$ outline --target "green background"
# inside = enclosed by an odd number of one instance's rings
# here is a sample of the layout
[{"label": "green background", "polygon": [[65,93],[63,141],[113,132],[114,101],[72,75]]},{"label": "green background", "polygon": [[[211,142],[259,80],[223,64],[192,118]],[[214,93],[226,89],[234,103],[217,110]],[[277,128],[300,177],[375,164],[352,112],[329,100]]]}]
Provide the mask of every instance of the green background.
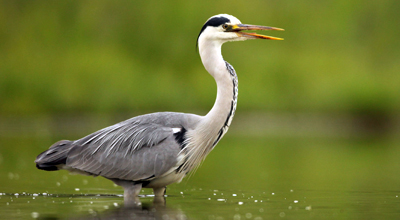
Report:
[{"label": "green background", "polygon": [[203,68],[195,47],[196,39],[201,27],[208,18],[215,14],[226,13],[236,16],[244,23],[283,27],[285,32],[267,32],[273,36],[284,37],[285,41],[251,41],[225,44],[223,48],[224,58],[234,66],[238,74],[240,83],[239,111],[335,112],[378,114],[394,114],[400,110],[400,47],[399,38],[400,2],[391,0],[373,1],[342,0],[335,1],[117,1],[0,1],[0,114],[4,117],[8,115],[45,115],[67,113],[99,113],[112,114],[124,112],[175,111],[205,113],[211,108],[215,97],[215,84]]},{"label": "green background", "polygon": [[[352,0],[322,1],[158,1],[0,1],[0,218],[31,218],[32,212],[63,218],[79,215],[87,209],[101,210],[116,203],[121,204],[123,198],[92,195],[122,194],[122,190],[106,179],[67,175],[66,171],[44,172],[36,169],[33,162],[36,156],[60,139],[77,139],[97,130],[139,114],[161,111],[173,111],[206,114],[213,104],[216,96],[215,82],[202,65],[195,46],[198,34],[205,21],[215,14],[226,13],[234,15],[244,23],[284,28],[285,32],[273,31],[259,33],[285,38],[284,41],[257,40],[229,43],[223,46],[223,57],[234,66],[239,78],[239,96],[237,112],[229,131],[199,169],[182,183],[170,185],[167,192],[170,208],[181,207],[183,212],[193,219],[216,219],[220,217],[231,219],[238,214],[278,218],[283,212],[297,220],[315,215],[317,219],[334,216],[343,219],[366,218],[393,219],[399,217],[400,155],[400,42],[400,2],[393,0],[369,1]],[[32,199],[31,193],[40,193],[38,197]],[[42,192],[56,195],[47,197]],[[142,194],[152,194],[148,189]],[[216,200],[226,199],[226,204]]]}]

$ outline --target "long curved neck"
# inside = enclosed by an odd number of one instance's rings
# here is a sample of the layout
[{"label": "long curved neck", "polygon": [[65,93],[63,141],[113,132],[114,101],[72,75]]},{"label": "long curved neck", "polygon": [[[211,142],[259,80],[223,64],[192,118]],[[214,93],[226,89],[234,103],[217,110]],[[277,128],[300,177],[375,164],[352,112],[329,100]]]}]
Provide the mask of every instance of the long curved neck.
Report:
[{"label": "long curved neck", "polygon": [[[199,50],[201,59],[205,68],[215,79],[217,86],[217,96],[213,107],[204,118],[204,120],[199,125],[201,129],[206,129],[210,135],[214,135],[216,139],[213,144],[214,146],[226,131],[227,131],[236,108],[237,90],[237,77],[232,67],[224,61],[221,52],[222,43],[210,41],[212,42],[201,42]],[[217,133],[222,132],[222,135]],[[228,68],[230,68],[230,72]]]},{"label": "long curved neck", "polygon": [[224,61],[221,52],[222,43],[217,42],[200,40],[199,43],[199,50],[202,62],[207,71],[214,77],[217,85],[217,97],[213,107],[203,118],[196,127],[189,133],[187,147],[182,150],[187,152],[185,157],[186,159],[183,170],[191,170],[195,168],[199,165],[227,131],[236,110],[237,96],[237,77],[235,71],[228,63]]}]

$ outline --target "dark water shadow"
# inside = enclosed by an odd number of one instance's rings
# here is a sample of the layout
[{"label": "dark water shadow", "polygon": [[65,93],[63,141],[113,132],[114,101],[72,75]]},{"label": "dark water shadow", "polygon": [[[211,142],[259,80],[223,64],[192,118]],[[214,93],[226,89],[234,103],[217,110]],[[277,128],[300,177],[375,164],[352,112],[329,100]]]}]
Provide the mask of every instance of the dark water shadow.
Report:
[{"label": "dark water shadow", "polygon": [[[121,202],[121,206],[111,207],[103,211],[96,211],[96,208],[91,209],[92,211],[88,213],[87,212],[83,213],[78,212],[70,213],[66,219],[90,220],[105,219],[113,219],[117,220],[122,219],[142,219],[144,220],[151,219],[155,220],[160,219],[164,220],[166,219],[170,220],[174,219],[181,220],[188,219],[184,212],[177,208],[172,208],[167,206],[167,197],[154,197],[154,195],[141,195],[131,200],[125,200],[122,204],[123,196],[118,194],[61,194],[13,193],[1,193],[0,197],[7,198],[12,198],[25,206],[18,207],[23,210],[26,205],[32,206],[37,205],[43,206],[44,202],[43,200],[39,202],[40,198],[51,198],[65,200],[66,197],[69,200],[73,198],[77,199],[82,198],[92,200],[95,198],[106,201],[110,199],[114,200],[114,198]],[[54,214],[46,213],[41,210],[36,212],[39,213],[36,218],[32,215],[33,218],[45,220],[52,220],[65,219],[65,215]],[[26,203],[27,199],[32,200],[33,197],[39,203]],[[145,198],[153,197],[152,201]],[[57,202],[58,204],[64,206],[64,203]],[[141,203],[141,200],[146,200],[146,202]],[[171,198],[175,196],[167,196]],[[0,212],[0,219],[2,219]]]},{"label": "dark water shadow", "polygon": [[162,197],[154,197],[153,202],[143,203],[140,200],[140,198],[136,198],[130,201],[125,201],[123,207],[116,208],[101,212],[92,213],[91,215],[87,215],[73,218],[71,219],[86,220],[96,220],[100,219],[105,220],[111,219],[115,220],[124,219],[138,219],[145,220],[149,219],[155,220],[159,219],[166,220],[164,219],[173,220],[181,220],[188,219],[186,215],[180,209],[176,209],[167,207],[166,202],[166,198]]}]

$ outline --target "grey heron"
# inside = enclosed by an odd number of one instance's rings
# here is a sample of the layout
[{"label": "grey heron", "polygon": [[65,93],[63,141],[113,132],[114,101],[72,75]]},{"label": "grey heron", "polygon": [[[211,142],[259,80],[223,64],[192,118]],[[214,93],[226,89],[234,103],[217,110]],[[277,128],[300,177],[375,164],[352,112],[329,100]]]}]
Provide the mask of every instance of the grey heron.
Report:
[{"label": "grey heron", "polygon": [[153,188],[156,197],[164,196],[167,185],[181,181],[186,174],[198,167],[208,154],[216,145],[228,130],[236,109],[238,90],[238,82],[236,73],[232,66],[222,58],[221,47],[223,43],[231,41],[241,41],[249,39],[259,39],[284,40],[280,38],[242,31],[251,30],[284,30],[280,28],[242,24],[236,17],[226,14],[219,14],[208,19],[203,26],[198,36],[197,43],[202,63],[211,76],[215,79],[217,86],[217,97],[212,109],[204,116],[192,114],[169,112],[152,113],[135,117],[105,128],[74,141],[62,140],[52,145],[49,149],[38,155],[35,161],[37,169],[51,171],[63,169],[72,172],[87,175],[102,176],[123,187],[125,201],[137,197],[142,187]]}]

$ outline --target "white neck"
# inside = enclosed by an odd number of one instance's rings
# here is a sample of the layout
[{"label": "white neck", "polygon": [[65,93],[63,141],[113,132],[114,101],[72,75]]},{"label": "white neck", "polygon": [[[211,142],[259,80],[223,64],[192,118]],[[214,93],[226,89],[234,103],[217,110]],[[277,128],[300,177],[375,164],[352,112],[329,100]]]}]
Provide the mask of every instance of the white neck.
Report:
[{"label": "white neck", "polygon": [[189,163],[184,165],[190,170],[198,166],[201,162],[227,131],[236,108],[237,88],[237,81],[236,74],[228,72],[227,65],[222,56],[221,51],[222,42],[206,40],[201,38],[199,40],[199,51],[202,62],[205,68],[215,79],[217,86],[217,96],[213,107],[197,126],[189,135],[189,139],[187,149],[189,152],[187,156],[189,157],[188,162]]},{"label": "white neck", "polygon": [[212,108],[204,118],[204,120],[200,123],[199,127],[204,126],[205,129],[214,134],[209,134],[216,136],[216,134],[224,125],[231,110],[232,106],[232,102],[234,98],[234,87],[233,80],[232,76],[227,69],[226,63],[223,58],[221,52],[221,48],[222,44],[219,42],[211,41],[200,41],[199,48],[200,56],[202,61],[205,68],[214,78],[216,82],[217,86],[217,95],[216,100]]}]

